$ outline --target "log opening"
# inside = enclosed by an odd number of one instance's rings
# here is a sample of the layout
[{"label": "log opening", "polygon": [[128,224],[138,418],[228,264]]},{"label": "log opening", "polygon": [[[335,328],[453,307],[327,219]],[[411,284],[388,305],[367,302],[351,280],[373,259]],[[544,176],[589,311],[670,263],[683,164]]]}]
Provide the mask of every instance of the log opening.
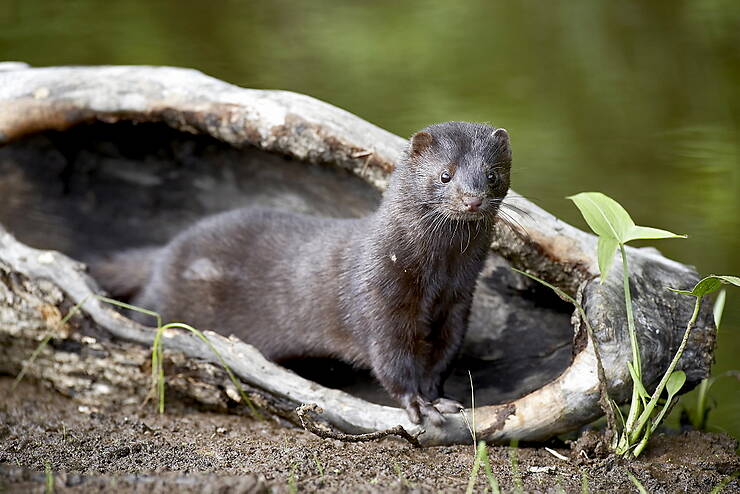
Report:
[{"label": "log opening", "polygon": [[[331,217],[363,216],[376,208],[380,200],[380,192],[347,170],[303,162],[250,147],[236,148],[209,137],[181,132],[160,123],[137,123],[125,121],[113,124],[100,123],[82,124],[62,132],[50,131],[29,136],[0,149],[0,174],[5,177],[0,194],[8,200],[0,208],[0,221],[17,239],[34,248],[57,250],[83,262],[100,255],[128,248],[165,244],[173,235],[205,216],[239,207],[260,206]],[[505,403],[529,393],[557,377],[571,363],[573,335],[569,320],[572,309],[548,290],[510,271],[505,260],[491,251],[477,288],[469,336],[445,388],[451,396],[470,406],[470,371],[479,405]],[[301,375],[329,387],[339,389],[375,403],[397,406],[369,373],[332,359],[297,359],[283,364]]]}]

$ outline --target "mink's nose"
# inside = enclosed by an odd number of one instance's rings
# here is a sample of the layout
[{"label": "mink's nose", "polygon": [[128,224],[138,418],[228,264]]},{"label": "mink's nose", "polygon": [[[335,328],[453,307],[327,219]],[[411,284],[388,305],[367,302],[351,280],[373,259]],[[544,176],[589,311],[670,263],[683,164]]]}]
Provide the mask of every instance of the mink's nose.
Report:
[{"label": "mink's nose", "polygon": [[483,201],[481,197],[467,197],[463,199],[463,203],[464,203],[468,212],[474,212],[478,211]]}]

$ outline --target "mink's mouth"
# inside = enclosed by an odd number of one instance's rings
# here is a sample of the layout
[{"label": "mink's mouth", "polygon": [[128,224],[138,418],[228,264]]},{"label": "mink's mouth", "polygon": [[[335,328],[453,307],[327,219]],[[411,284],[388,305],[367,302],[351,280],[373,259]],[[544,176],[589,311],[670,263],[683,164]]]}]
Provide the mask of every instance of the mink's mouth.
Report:
[{"label": "mink's mouth", "polygon": [[493,220],[498,215],[499,209],[499,205],[495,203],[491,202],[483,207],[474,211],[470,211],[465,209],[458,209],[453,207],[449,207],[443,212],[449,219],[457,221],[467,221],[471,222],[478,221],[483,221],[487,219]]},{"label": "mink's mouth", "polygon": [[492,214],[485,210],[480,210],[473,212],[467,211],[451,210],[447,212],[447,216],[452,220],[465,221],[481,221]]}]

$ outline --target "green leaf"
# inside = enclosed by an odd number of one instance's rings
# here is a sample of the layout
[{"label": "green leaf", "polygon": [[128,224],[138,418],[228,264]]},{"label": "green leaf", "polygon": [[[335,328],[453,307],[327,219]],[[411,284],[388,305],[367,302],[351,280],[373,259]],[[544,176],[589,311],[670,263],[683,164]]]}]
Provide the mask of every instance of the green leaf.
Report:
[{"label": "green leaf", "polygon": [[726,275],[713,275],[714,277],[718,279],[724,284],[729,284],[740,287],[740,277],[736,276]]},{"label": "green leaf", "polygon": [[724,284],[730,284],[740,287],[740,277],[725,275],[710,275],[699,281],[691,291],[682,290],[670,288],[669,289],[675,292],[683,294],[690,295],[700,298],[719,289]]},{"label": "green leaf", "polygon": [[698,297],[702,297],[707,294],[711,293],[717,290],[721,287],[722,283],[720,279],[711,276],[705,278],[698,283],[692,290],[692,294]]},{"label": "green leaf", "polygon": [[[686,377],[684,371],[673,371],[666,382],[665,388],[668,394],[668,398],[660,411],[653,421],[650,422],[645,432],[645,439],[647,439],[657,428],[662,421],[667,411],[671,408],[674,396],[678,393],[685,383]],[[646,413],[652,413],[650,406],[654,401],[652,400],[646,409]],[[656,394],[660,391],[656,390]]]},{"label": "green leaf", "polygon": [[686,375],[683,371],[679,370],[673,372],[666,383],[666,390],[669,395],[669,404],[670,402],[670,397],[673,397],[682,388],[685,383],[686,379]]},{"label": "green leaf", "polygon": [[726,299],[726,290],[723,289],[718,295],[714,305],[713,312],[713,317],[717,331],[720,327]]},{"label": "green leaf", "polygon": [[657,239],[680,238],[686,238],[686,235],[681,235],[673,233],[669,231],[650,227],[638,226],[633,226],[627,233],[623,243],[626,243],[632,240]]},{"label": "green leaf", "polygon": [[635,224],[629,215],[619,203],[604,194],[596,192],[584,192],[569,197],[579,209],[589,226],[597,235],[611,239],[624,244],[624,239]]},{"label": "green leaf", "polygon": [[601,282],[603,282],[606,278],[615,258],[616,251],[619,245],[618,241],[614,239],[600,236],[598,240],[597,258],[598,258],[599,269],[601,276]]},{"label": "green leaf", "polygon": [[646,239],[685,238],[685,236],[675,234],[670,231],[636,225],[625,209],[615,200],[601,193],[595,192],[584,192],[569,197],[578,208],[589,226],[599,237],[597,257],[602,281],[606,278],[614,260],[615,251],[619,245],[633,240]]}]

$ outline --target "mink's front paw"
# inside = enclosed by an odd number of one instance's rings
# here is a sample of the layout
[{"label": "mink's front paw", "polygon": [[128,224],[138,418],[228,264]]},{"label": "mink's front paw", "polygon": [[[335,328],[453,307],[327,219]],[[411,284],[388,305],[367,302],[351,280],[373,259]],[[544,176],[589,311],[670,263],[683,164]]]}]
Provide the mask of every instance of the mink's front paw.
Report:
[{"label": "mink's front paw", "polygon": [[416,424],[420,424],[422,421],[422,417],[426,417],[433,424],[439,426],[445,421],[441,413],[428,401],[419,395],[415,395],[405,395],[401,400],[404,407],[411,421]]},{"label": "mink's front paw", "polygon": [[456,401],[444,398],[439,398],[432,402],[429,401],[417,394],[418,395],[406,395],[401,398],[401,402],[407,413],[411,421],[416,424],[420,424],[423,417],[430,421],[434,426],[441,426],[444,422],[444,418],[443,413],[456,413],[464,407]]},{"label": "mink's front paw", "polygon": [[432,402],[433,405],[440,413],[447,414],[457,413],[465,408],[460,402],[450,399],[440,397]]}]

